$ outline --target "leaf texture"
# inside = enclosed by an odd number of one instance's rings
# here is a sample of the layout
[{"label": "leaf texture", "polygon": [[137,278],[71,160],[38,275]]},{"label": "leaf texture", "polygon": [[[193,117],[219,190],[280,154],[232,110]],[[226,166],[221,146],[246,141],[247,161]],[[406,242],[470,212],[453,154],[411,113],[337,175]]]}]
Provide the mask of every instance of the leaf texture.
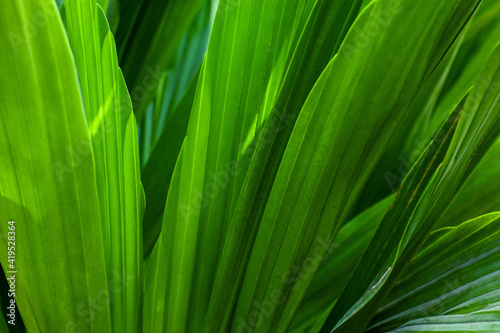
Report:
[{"label": "leaf texture", "polygon": [[137,140],[137,128],[130,98],[117,59],[115,44],[104,13],[94,0],[69,0],[64,3],[63,12],[70,42],[78,71],[88,128],[94,153],[100,211],[107,266],[107,277],[114,279],[115,286],[110,289],[113,332],[135,332],[140,325],[140,302],[142,298],[142,261],[143,257],[142,244],[142,216],[144,208],[144,196],[140,178],[139,154]]},{"label": "leaf texture", "polygon": [[[15,221],[15,268],[9,266],[7,251],[1,251],[0,258],[5,272],[16,271],[17,303],[27,329],[31,332],[60,332],[77,329],[88,332],[108,332],[111,328],[111,316],[107,301],[109,297],[101,225],[96,177],[90,138],[88,131],[74,62],[57,7],[52,0],[5,2],[0,15],[0,29],[8,38],[0,38],[0,59],[3,64],[0,68],[0,106],[2,110],[0,138],[0,150],[2,165],[0,176],[0,232],[8,236],[8,221]],[[7,238],[1,238],[0,244],[3,250],[8,248]],[[45,18],[45,25],[36,25],[34,19]]]}]

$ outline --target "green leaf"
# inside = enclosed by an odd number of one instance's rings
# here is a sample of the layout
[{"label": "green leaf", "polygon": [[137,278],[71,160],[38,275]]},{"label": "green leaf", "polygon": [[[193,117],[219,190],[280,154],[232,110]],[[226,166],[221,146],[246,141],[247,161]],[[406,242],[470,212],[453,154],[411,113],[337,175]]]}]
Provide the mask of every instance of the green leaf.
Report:
[{"label": "green leaf", "polygon": [[[345,287],[346,279],[349,279],[380,221],[384,217],[385,210],[394,199],[392,194],[357,216],[342,227],[328,255],[314,279],[294,319],[292,326],[293,332],[313,332],[311,325],[321,323],[322,313],[329,307],[328,314],[336,300]],[[490,181],[500,174],[499,151],[500,145],[499,140],[481,162],[476,170],[452,203],[442,218],[437,221],[434,227],[457,225],[467,220],[467,215],[471,219],[484,213],[496,211],[500,209],[499,199],[497,195],[498,189],[498,183]],[[350,241],[344,241],[347,237]]]},{"label": "green leaf", "polygon": [[497,142],[486,155],[458,195],[447,210],[445,216],[435,223],[434,229],[450,226],[454,226],[478,216],[496,211],[500,211],[500,196],[496,195],[500,192],[500,184],[494,180],[500,178],[500,141]]},{"label": "green leaf", "polygon": [[[0,239],[0,259],[5,273],[16,270],[16,301],[28,332],[60,332],[74,330],[89,332],[109,332],[111,323],[108,302],[109,297],[102,235],[93,155],[74,63],[58,10],[53,0],[28,1],[21,0],[5,2],[0,13],[0,29],[6,38],[0,39],[0,83],[2,116],[0,120],[0,150],[2,165],[0,176],[0,232],[8,236],[8,221],[15,221],[15,268],[9,267],[6,237]],[[34,25],[35,18],[44,17],[45,25]]]},{"label": "green leaf", "polygon": [[[170,282],[177,273],[168,266],[163,263],[164,258],[172,258],[172,248],[163,243],[166,242],[174,244],[177,236],[176,232],[176,226],[174,223],[164,224],[163,230],[158,239],[151,255],[150,266],[146,279],[144,301],[143,332],[166,332],[172,324],[166,315],[168,308]],[[170,194],[167,199],[165,214],[175,214],[178,207],[178,203],[177,199],[181,190],[180,183],[180,178],[176,177],[172,181]],[[174,173],[182,169],[183,157],[184,151],[182,147]],[[173,262],[169,265],[179,265],[179,262]],[[175,302],[182,302],[182,298],[175,300]],[[167,213],[167,208],[171,211]]]},{"label": "green leaf", "polygon": [[[276,71],[274,81],[269,81],[269,86],[281,87],[277,97],[271,93],[267,93],[269,100],[276,98],[272,119],[263,131],[268,131],[276,126],[275,122],[282,114],[280,110],[287,109],[289,121],[294,117],[291,113],[297,114],[311,89],[332,55],[336,53],[349,27],[357,13],[356,7],[358,3],[338,2],[321,2],[316,5],[308,24],[301,36],[294,51],[290,53],[286,62],[290,64],[285,72]],[[144,184],[148,200],[145,216],[145,221],[156,220],[161,216],[171,175],[175,162],[174,157],[180,147],[187,125],[184,119],[188,118],[190,110],[186,110],[194,97],[195,87],[191,86],[175,110],[167,115],[165,128],[147,164],[143,173]],[[267,148],[268,144],[258,147],[253,147],[253,141],[247,150],[246,156],[252,153],[252,150],[258,152]],[[282,155],[287,143],[283,140],[276,142],[281,145],[280,150],[274,152],[273,157]],[[146,238],[145,242],[150,244],[149,239],[154,239],[159,232],[159,228],[154,225],[151,232],[152,236]],[[285,137],[289,136],[293,126],[289,126],[286,130],[275,134]],[[274,170],[268,173],[275,173],[279,164],[279,159],[272,161]],[[326,43],[325,40],[329,39],[338,34],[336,43]],[[346,20],[343,26],[339,26],[337,22]],[[303,16],[307,17],[308,9],[304,9]],[[343,15],[349,15],[345,19]]]},{"label": "green leaf", "polygon": [[436,130],[447,117],[450,109],[457,105],[470,89],[476,80],[480,72],[500,38],[500,5],[492,6],[497,0],[484,0],[461,35],[455,42],[452,49],[427,82],[410,109],[403,123],[395,135],[381,161],[377,166],[364,190],[356,209],[356,213],[369,206],[389,193],[397,190],[406,174],[432,138]]},{"label": "green leaf", "polygon": [[[423,248],[406,268],[392,290],[379,306],[376,316],[372,319],[368,332],[386,332],[390,330],[408,330],[407,326],[416,326],[415,320],[430,317],[429,321],[434,325],[447,322],[452,328],[452,324],[461,322],[464,315],[474,315],[479,312],[493,310],[497,314],[500,303],[500,286],[498,277],[500,276],[500,213],[492,213],[464,223],[457,227],[438,230],[430,235]],[[477,323],[471,326],[469,330],[483,330],[487,327],[476,318]],[[496,316],[496,322],[487,325],[500,325],[500,317]]]},{"label": "green leaf", "polygon": [[488,332],[496,332],[500,330],[500,322],[498,319],[500,316],[500,311],[495,310],[465,315],[451,315],[432,317],[428,317],[412,321],[401,327],[391,332],[430,332],[461,333]]},{"label": "green leaf", "polygon": [[[495,0],[483,0],[481,3],[477,12],[474,16],[458,54],[439,100],[435,114],[445,113],[454,102],[457,96],[462,96],[471,88],[473,83],[477,80],[481,70],[489,59],[491,54],[500,40],[500,4]],[[435,125],[441,121],[438,119],[432,119],[427,122]]]},{"label": "green leaf", "polygon": [[[500,110],[498,99],[500,92],[500,47],[497,47],[481,74],[467,100],[456,131],[444,158],[439,158],[440,153],[433,157],[433,152],[444,143],[449,135],[437,137],[415,167],[410,177],[405,179],[397,200],[382,222],[365,255],[346,289],[354,292],[342,294],[323,329],[341,332],[356,330],[364,327],[384,293],[390,289],[391,284],[415,253],[434,223],[443,213],[483,156],[497,138],[500,131]],[[397,212],[402,208],[404,213]]]},{"label": "green leaf", "polygon": [[2,315],[0,319],[0,330],[3,332],[7,332],[5,333],[9,332],[9,328],[8,327],[5,319],[3,315]]},{"label": "green leaf", "polygon": [[375,232],[379,223],[382,219],[386,210],[394,200],[394,195],[390,195],[354,218],[343,226],[340,230],[326,257],[322,259],[322,263],[309,288],[295,316],[290,329],[291,332],[316,332],[312,328],[312,326],[322,325],[324,320],[326,320],[325,309],[328,309],[326,315],[328,315],[333,305],[344,289]]},{"label": "green leaf", "polygon": [[[469,24],[453,44],[450,50],[430,77],[425,83],[409,110],[403,122],[395,134],[385,152],[383,157],[377,165],[364,189],[355,212],[359,212],[389,194],[396,192],[407,173],[432,139],[436,130],[449,115],[449,110],[455,107],[462,100],[463,95],[456,95],[454,99],[450,101],[450,105],[436,114],[436,105],[443,90],[447,78],[453,65],[464,39],[465,33]],[[434,118],[440,120],[437,124],[428,120]],[[474,83],[470,82],[469,88]]]},{"label": "green leaf", "polygon": [[143,162],[142,179],[148,203],[144,217],[144,242],[145,254],[150,253],[160,232],[163,212],[170,182],[179,151],[187,131],[187,126],[196,90],[199,74],[199,68],[205,54],[211,26],[213,22],[214,1],[206,1],[197,17],[184,37],[179,47],[175,58],[171,65],[170,70],[163,80],[158,88],[153,108],[148,109],[143,124],[147,123],[151,125],[149,132],[145,126],[142,127],[140,142],[142,146]]},{"label": "green leaf", "polygon": [[[269,117],[258,132],[262,132],[262,138],[257,135],[248,143],[243,154],[251,163],[243,185],[243,190],[237,201],[237,213],[232,219],[229,233],[230,237],[223,250],[221,262],[207,319],[208,325],[215,325],[211,330],[218,330],[220,325],[226,325],[233,313],[233,308],[248,261],[258,225],[254,223],[262,213],[263,207],[271,189],[272,183],[276,174],[295,120],[312,88],[329,61],[337,52],[359,9],[360,1],[350,2],[342,1],[338,2],[316,2],[292,53],[287,58],[287,69],[281,77],[274,104],[265,103],[273,106]],[[228,288],[226,280],[236,281]],[[233,192],[233,199],[240,193]],[[333,38],[335,43],[325,42]],[[243,172],[239,176],[243,182]]]},{"label": "green leaf", "polygon": [[115,286],[110,286],[112,323],[113,331],[120,332],[135,332],[140,325],[140,302],[142,298],[142,217],[144,205],[143,191],[140,179],[139,154],[137,140],[137,128],[132,109],[132,104],[118,63],[115,44],[104,13],[94,0],[67,0],[63,8],[69,39],[76,61],[89,132],[94,153],[99,202],[108,278],[113,279]]},{"label": "green leaf", "polygon": [[[168,71],[162,78],[153,101],[153,107],[148,109],[142,124],[151,123],[151,129],[149,132],[145,127],[140,139],[142,147],[142,165],[146,164],[159,138],[162,134],[165,136],[169,134],[165,128],[167,126],[166,121],[168,117],[185,93],[189,83],[193,80],[194,76],[199,70],[200,65],[206,53],[209,36],[215,12],[214,4],[215,0],[210,0],[204,2],[202,7],[187,30],[182,39],[174,57],[171,62],[167,67]],[[162,153],[167,153],[175,163],[178,151],[172,151],[166,150]],[[188,126],[181,126],[184,130],[184,137]],[[162,201],[162,208],[163,208],[165,200],[165,196]],[[190,107],[187,113],[187,118],[189,118]],[[168,179],[172,177],[170,172]]]},{"label": "green leaf", "polygon": [[[110,2],[110,0],[96,0],[97,4],[105,11],[107,10],[108,6],[108,5]],[[73,1],[75,0],[63,0],[67,2]]]},{"label": "green leaf", "polygon": [[163,212],[167,195],[171,186],[170,182],[179,153],[187,131],[188,123],[195,96],[199,73],[197,73],[190,82],[186,92],[175,108],[168,113],[165,122],[165,127],[142,173],[142,179],[148,203],[144,215],[144,250],[145,254],[151,251],[161,231],[162,217]]},{"label": "green leaf", "polygon": [[119,58],[132,99],[135,112],[139,123],[142,121],[146,110],[152,99],[160,82],[160,78],[176,53],[179,44],[185,32],[201,7],[203,0],[171,1],[154,0],[150,1],[142,1],[140,5],[134,4],[129,8],[123,10],[131,12],[128,20],[118,28],[126,31],[118,38]]},{"label": "green leaf", "polygon": [[[158,299],[159,303],[145,306],[165,308],[166,329],[174,331],[200,331],[203,327],[203,320],[207,310],[220,252],[227,229],[227,223],[235,204],[244,178],[235,176],[245,173],[248,163],[241,153],[243,144],[251,141],[267,115],[263,100],[271,77],[285,70],[286,59],[281,54],[291,47],[294,36],[289,33],[297,25],[293,17],[305,6],[305,1],[258,1],[254,4],[240,1],[233,10],[217,11],[206,57],[201,70],[182,155],[182,166],[173,176],[172,183],[179,183],[179,191],[170,186],[163,221],[163,230],[167,230],[173,224],[175,228],[174,234],[162,233],[164,240],[157,241],[169,249],[158,264],[152,259],[149,275],[169,261],[172,274],[170,279],[159,278],[157,283],[168,283],[166,299]],[[146,293],[152,292],[157,286],[148,284]],[[152,318],[152,321],[162,322],[165,318]],[[169,202],[177,202],[176,207],[169,207]],[[257,30],[259,34],[248,34]],[[188,320],[188,313],[194,316]],[[288,13],[281,18],[281,13]]]},{"label": "green leaf", "polygon": [[[312,90],[295,125],[269,196],[250,209],[246,206],[234,216],[246,221],[246,225],[256,227],[250,223],[259,222],[257,234],[243,279],[233,320],[232,330],[252,329],[259,331],[286,331],[298,306],[314,276],[315,268],[298,278],[301,268],[320,259],[327,249],[318,249],[315,243],[320,236],[331,240],[346,221],[367,178],[403,117],[404,113],[421,86],[442,58],[475,7],[475,3],[456,7],[454,2],[442,3],[433,8],[400,2],[379,1],[368,5],[353,25],[337,55],[330,63]],[[230,234],[238,251],[235,262],[246,253],[237,246],[249,234],[242,228]],[[365,29],[372,29],[372,38],[359,45],[359,34]],[[398,61],[387,57],[387,49],[398,49]],[[384,88],[373,90],[374,82],[384,82]],[[265,304],[274,303],[271,311],[263,309]],[[266,206],[260,217],[259,204]],[[214,299],[213,302],[225,304],[224,299]],[[236,275],[221,282],[241,278]]]}]

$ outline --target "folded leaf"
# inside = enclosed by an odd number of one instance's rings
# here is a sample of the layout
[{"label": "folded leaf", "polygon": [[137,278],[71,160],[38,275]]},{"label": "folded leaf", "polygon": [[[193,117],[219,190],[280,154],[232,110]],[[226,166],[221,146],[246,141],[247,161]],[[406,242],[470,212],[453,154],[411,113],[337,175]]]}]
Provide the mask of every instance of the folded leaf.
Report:
[{"label": "folded leaf", "polygon": [[64,2],[63,13],[78,72],[89,132],[94,153],[98,193],[108,278],[114,278],[117,286],[110,286],[112,323],[113,332],[136,332],[140,322],[139,312],[142,295],[142,217],[144,205],[143,192],[140,177],[139,154],[137,140],[137,128],[130,98],[117,59],[115,44],[104,13],[94,0],[68,0]]}]

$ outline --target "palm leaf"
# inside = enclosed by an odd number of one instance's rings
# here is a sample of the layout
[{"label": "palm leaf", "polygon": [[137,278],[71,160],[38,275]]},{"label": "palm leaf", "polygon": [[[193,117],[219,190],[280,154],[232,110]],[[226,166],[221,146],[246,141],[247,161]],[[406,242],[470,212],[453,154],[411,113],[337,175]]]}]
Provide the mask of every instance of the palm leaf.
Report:
[{"label": "palm leaf", "polygon": [[[294,23],[291,17],[275,21],[254,38],[246,39],[248,32],[254,30],[270,15],[282,9],[278,0],[255,5],[241,1],[235,10],[217,14],[206,57],[201,70],[185,143],[177,163],[184,166],[174,173],[172,183],[177,182],[181,189],[174,189],[171,184],[164,217],[164,230],[173,230],[162,235],[168,240],[159,240],[163,246],[171,247],[171,254],[160,259],[171,262],[170,278],[159,277],[158,284],[166,280],[169,285],[165,301],[161,303],[166,309],[167,330],[181,331],[201,328],[208,303],[215,272],[218,249],[226,231],[222,222],[228,218],[235,200],[225,196],[240,190],[241,180],[230,180],[236,170],[243,173],[248,163],[240,154],[239,149],[247,139],[248,134],[252,135],[266,117],[266,113],[258,96],[264,95],[267,86],[261,84],[269,79],[273,63],[284,71],[285,60],[279,57],[281,51],[289,47],[289,32]],[[218,190],[222,193],[205,208],[195,203],[199,192],[203,193],[205,183],[220,187],[208,179],[211,174],[218,175],[227,172],[228,182]],[[293,2],[287,2],[284,12],[301,13]],[[150,275],[164,265],[161,261],[157,267],[152,260]],[[272,47],[265,53],[255,51],[271,43]],[[187,312],[192,312],[197,319],[187,321]],[[152,285],[145,289],[147,293],[155,290],[156,286]],[[252,68],[252,71],[242,71],[241,68]],[[175,202],[175,207],[168,206],[170,201]],[[243,38],[229,38],[235,34]],[[298,7],[306,2],[297,1]],[[241,87],[240,82],[250,82]],[[178,303],[181,295],[184,302]],[[164,321],[163,317],[153,320]],[[212,147],[208,155],[208,146]],[[179,198],[173,198],[178,192]],[[203,245],[196,247],[196,242]],[[236,109],[240,112],[229,112]],[[229,204],[223,203],[226,198]],[[175,271],[181,274],[171,274]]]},{"label": "palm leaf", "polygon": [[173,1],[156,0],[152,1],[133,2],[129,7],[124,7],[123,11],[132,11],[126,15],[127,19],[122,25],[124,32],[117,37],[120,63],[129,89],[137,119],[140,124],[148,106],[154,96],[160,82],[160,78],[171,61],[184,34],[185,29],[189,26],[202,5],[203,0]]},{"label": "palm leaf", "polygon": [[435,229],[450,226],[454,226],[478,216],[497,211],[500,211],[500,197],[496,194],[500,191],[499,184],[491,180],[500,178],[500,141],[497,142],[486,155],[464,186],[455,200],[451,204],[446,213],[433,227]]},{"label": "palm leaf", "polygon": [[[417,324],[425,322],[426,330],[430,330],[434,324],[434,331],[439,325],[458,326],[455,331],[483,331],[487,329],[491,331],[500,324],[499,316],[493,321],[480,319],[476,317],[494,317],[500,303],[500,288],[498,277],[500,273],[499,256],[500,258],[500,213],[492,213],[464,223],[457,227],[438,230],[431,234],[424,247],[406,268],[401,279],[397,281],[389,294],[380,305],[368,328],[368,332],[386,332],[390,330],[404,331]],[[470,322],[473,317],[475,322],[466,329],[464,322]]]},{"label": "palm leaf", "polygon": [[455,315],[432,317],[428,317],[412,321],[401,327],[391,332],[430,332],[464,333],[475,332],[497,332],[500,328],[500,323],[498,319],[500,315],[500,311],[496,310],[482,312],[464,315]]},{"label": "palm leaf", "polygon": [[[5,112],[0,122],[0,247],[12,251],[15,224],[16,252],[0,250],[0,263],[7,277],[16,276],[16,327],[0,321],[0,332],[291,332],[467,332],[500,330],[500,239],[499,158],[500,146],[500,5],[498,0],[353,0],[150,0],[20,0],[5,4],[0,15],[0,49],[0,108]],[[11,301],[5,279],[2,285],[2,308]]]},{"label": "palm leaf", "polygon": [[[500,47],[498,47],[485,67],[468,99],[456,131],[449,143],[450,135],[442,136],[430,145],[403,184],[393,208],[386,215],[368,248],[346,290],[355,290],[355,293],[344,293],[337,303],[324,327],[324,331],[334,327],[334,331],[358,330],[364,327],[384,293],[415,253],[434,222],[442,214],[484,154],[496,139],[500,129],[498,100],[498,67],[500,63]],[[442,149],[450,144],[445,157]]]},{"label": "palm leaf", "polygon": [[354,218],[343,226],[339,232],[325,258],[323,258],[320,267],[299,308],[290,328],[290,332],[317,332],[326,319],[336,301],[343,291],[375,232],[387,209],[394,200],[394,195],[390,195]]},{"label": "palm leaf", "polygon": [[[421,85],[439,62],[447,48],[441,43],[445,40],[451,43],[467,18],[462,13],[474,10],[475,6],[454,8],[454,4],[443,4],[438,8],[428,8],[426,14],[418,7],[401,4],[401,9],[396,14],[387,2],[380,1],[366,7],[353,25],[337,55],[330,63],[312,90],[297,120],[267,201],[259,202],[265,207],[262,217],[254,215],[260,209],[248,209],[251,215],[240,214],[238,218],[248,218],[248,222],[258,220],[260,224],[238,298],[232,329],[242,329],[246,324],[258,331],[286,331],[293,315],[315,274],[307,274],[299,280],[295,275],[286,279],[284,274],[304,265],[305,260],[320,258],[327,249],[318,250],[315,241],[318,237],[334,237],[347,218],[366,179],[401,120],[406,109]],[[373,42],[353,51],[358,39],[357,33],[385,13],[409,16],[404,19],[388,19]],[[276,289],[286,302],[275,304],[273,313],[258,321],[253,319],[265,300],[276,300]],[[410,31],[403,26],[419,19],[436,25],[433,29],[417,31],[401,36],[400,31]],[[385,57],[385,51],[396,46],[400,49],[400,57],[397,63]],[[370,90],[367,86],[382,77],[391,89]],[[238,245],[240,232],[233,232],[234,242]],[[422,64],[414,58],[421,51]],[[448,16],[453,23],[453,30],[448,24]],[[356,87],[357,94],[352,94],[352,87]],[[366,114],[366,109],[378,111]],[[401,45],[407,45],[406,54]],[[443,15],[435,14],[443,9]],[[427,42],[419,42],[423,37]]]},{"label": "palm leaf", "polygon": [[[1,53],[0,86],[2,93],[0,103],[2,111],[0,149],[2,160],[0,214],[0,230],[4,235],[9,232],[7,221],[15,220],[16,252],[15,267],[10,267],[6,251],[1,251],[0,256],[4,272],[16,271],[16,300],[26,327],[31,332],[59,332],[77,329],[88,332],[109,332],[111,323],[108,301],[109,297],[96,177],[90,138],[88,131],[73,58],[56,5],[52,0],[28,1],[6,2],[0,14],[0,30],[8,37],[0,40]],[[37,28],[35,36],[26,30],[35,15],[45,15],[46,24]],[[7,248],[7,238],[2,238],[0,242],[3,249]],[[20,91],[27,93],[20,97]]]},{"label": "palm leaf", "polygon": [[143,191],[140,179],[139,154],[137,142],[137,128],[132,110],[132,104],[118,63],[114,41],[103,11],[94,0],[69,0],[64,3],[63,12],[70,42],[76,62],[91,142],[94,153],[100,211],[104,244],[106,251],[107,276],[119,287],[110,288],[112,321],[113,330],[117,332],[135,332],[140,325],[139,304],[142,297],[142,216],[144,205]]}]

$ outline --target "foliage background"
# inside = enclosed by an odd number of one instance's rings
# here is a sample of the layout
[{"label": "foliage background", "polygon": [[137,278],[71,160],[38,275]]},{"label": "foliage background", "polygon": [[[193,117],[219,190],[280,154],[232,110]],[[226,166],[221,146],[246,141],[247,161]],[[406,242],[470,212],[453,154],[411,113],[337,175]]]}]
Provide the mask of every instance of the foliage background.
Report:
[{"label": "foliage background", "polygon": [[[5,2],[0,15],[0,162],[0,247],[7,249],[8,221],[16,220],[16,303],[18,310],[16,327],[0,321],[0,332],[268,332],[500,332],[500,194],[500,44],[500,2],[496,0],[414,0],[184,0],[21,0]],[[8,305],[8,285],[4,275],[0,285],[2,310]],[[8,250],[0,251],[0,262],[6,275],[9,270]]]}]

